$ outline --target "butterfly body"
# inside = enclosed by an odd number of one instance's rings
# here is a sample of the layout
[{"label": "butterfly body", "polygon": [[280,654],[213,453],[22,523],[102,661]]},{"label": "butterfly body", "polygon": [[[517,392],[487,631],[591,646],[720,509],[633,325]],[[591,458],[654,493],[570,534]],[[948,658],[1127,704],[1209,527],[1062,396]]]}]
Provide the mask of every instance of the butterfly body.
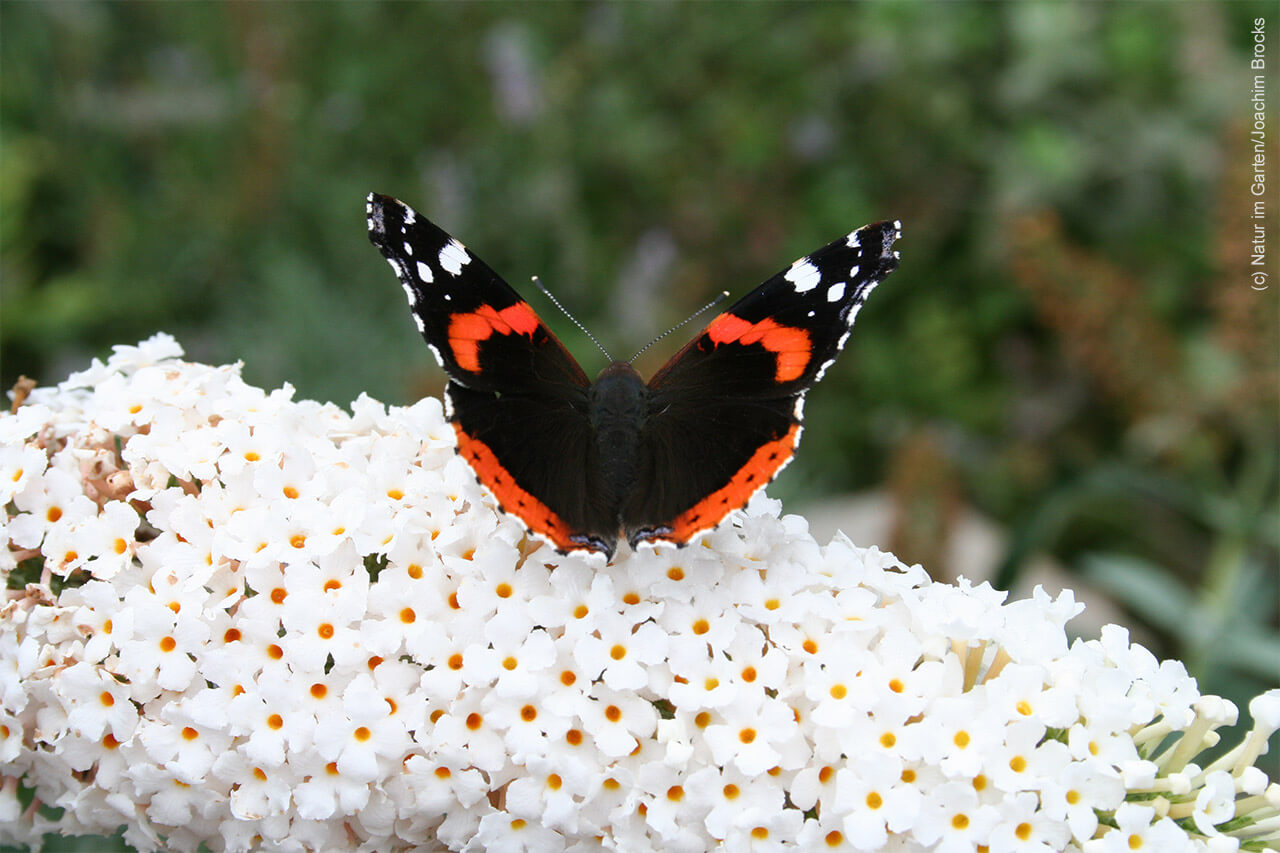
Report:
[{"label": "butterfly body", "polygon": [[561,551],[612,556],[621,536],[635,549],[642,543],[682,545],[715,526],[773,478],[792,457],[800,434],[803,397],[838,353],[865,295],[897,266],[898,223],[877,223],[855,231],[795,263],[715,318],[646,383],[628,362],[613,362],[592,381],[525,300],[464,246],[399,201],[372,193],[367,208],[370,237],[395,270],[407,294],[416,324],[450,379],[445,396],[460,453],[502,508]]},{"label": "butterfly body", "polygon": [[592,429],[599,470],[599,487],[603,504],[609,508],[613,532],[622,529],[625,523],[621,510],[639,480],[638,461],[641,437],[649,414],[650,395],[640,375],[627,362],[614,362],[602,372],[591,387],[588,397],[588,418]]}]

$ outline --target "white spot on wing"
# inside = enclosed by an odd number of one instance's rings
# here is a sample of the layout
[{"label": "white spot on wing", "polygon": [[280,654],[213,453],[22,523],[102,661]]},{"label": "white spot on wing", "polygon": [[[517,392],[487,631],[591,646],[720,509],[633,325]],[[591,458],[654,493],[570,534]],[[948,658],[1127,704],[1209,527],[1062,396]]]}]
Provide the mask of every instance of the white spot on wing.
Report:
[{"label": "white spot on wing", "polygon": [[860,248],[860,231],[854,231],[849,234],[846,241],[848,246],[854,248]]},{"label": "white spot on wing", "polygon": [[433,274],[429,267],[424,263],[420,261],[416,264],[419,279],[425,283],[433,283]]},{"label": "white spot on wing", "polygon": [[837,302],[843,297],[846,286],[844,282],[838,282],[829,288],[826,295],[827,301],[832,302]]},{"label": "white spot on wing", "polygon": [[802,258],[794,263],[788,271],[784,274],[784,278],[792,283],[796,293],[803,293],[811,290],[818,285],[821,275],[819,270],[806,258]]},{"label": "white spot on wing", "polygon": [[860,271],[860,265],[854,265],[850,270],[850,279],[856,279]]},{"label": "white spot on wing", "polygon": [[[428,346],[439,366],[443,368],[444,366],[440,352],[434,344],[428,344]],[[415,316],[415,320],[418,323],[420,331],[423,331],[423,325],[421,320]]]},{"label": "white spot on wing", "polygon": [[392,258],[386,258],[388,263],[396,274],[398,276],[402,278],[404,277],[404,271],[398,262]]},{"label": "white spot on wing", "polygon": [[454,238],[439,252],[439,259],[441,267],[452,275],[456,276],[460,274],[462,266],[470,263],[471,258],[463,245]]},{"label": "white spot on wing", "polygon": [[413,249],[412,244],[408,241],[403,242],[403,249],[407,255],[412,256],[413,254]]},{"label": "white spot on wing", "polygon": [[417,301],[417,297],[415,292],[412,287],[407,284],[402,282],[402,288],[406,294],[410,307],[414,307]]},{"label": "white spot on wing", "polygon": [[416,220],[416,212],[411,208],[406,205],[400,204],[401,207],[404,212],[404,220],[406,224],[413,224]]}]

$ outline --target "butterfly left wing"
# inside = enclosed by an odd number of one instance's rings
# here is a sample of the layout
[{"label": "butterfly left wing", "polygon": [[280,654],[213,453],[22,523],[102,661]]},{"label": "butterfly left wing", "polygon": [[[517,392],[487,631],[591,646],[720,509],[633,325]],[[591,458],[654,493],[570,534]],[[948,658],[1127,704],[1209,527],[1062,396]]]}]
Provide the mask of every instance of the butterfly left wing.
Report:
[{"label": "butterfly left wing", "polygon": [[397,274],[406,293],[416,325],[450,379],[445,394],[449,418],[458,437],[458,450],[501,507],[562,551],[582,550],[612,553],[617,516],[599,503],[599,471],[587,409],[588,377],[538,315],[498,274],[451,236],[396,199],[371,193],[366,203],[369,237]]},{"label": "butterfly left wing", "polygon": [[790,461],[800,436],[804,393],[821,377],[845,343],[856,314],[872,289],[898,266],[898,253],[891,248],[901,232],[897,221],[867,225],[795,262],[716,317],[650,380],[651,404],[640,442],[637,481],[645,484],[622,509],[623,526],[633,547],[641,542],[687,543],[694,536],[719,524],[730,511],[740,508]]}]

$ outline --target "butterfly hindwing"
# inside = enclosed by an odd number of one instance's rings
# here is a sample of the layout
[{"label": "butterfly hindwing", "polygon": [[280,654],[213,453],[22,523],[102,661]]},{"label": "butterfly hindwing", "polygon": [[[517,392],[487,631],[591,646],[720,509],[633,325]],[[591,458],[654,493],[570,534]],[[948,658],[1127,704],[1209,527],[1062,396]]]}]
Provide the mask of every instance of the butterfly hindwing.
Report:
[{"label": "butterfly hindwing", "polygon": [[587,417],[578,408],[544,395],[514,393],[497,395],[474,390],[451,382],[447,390],[452,421],[458,440],[458,450],[505,511],[519,517],[529,529],[545,537],[562,553],[582,548],[612,553],[617,528],[616,513],[600,499],[606,492],[599,480],[599,466],[595,463],[596,443]]},{"label": "butterfly hindwing", "polygon": [[[654,412],[642,433],[639,456],[643,487],[635,491],[622,510],[623,528],[633,548],[641,542],[665,542],[682,545],[701,532],[715,527],[732,511],[740,508],[790,461],[801,433],[798,399],[782,397],[753,399],[717,397],[699,399],[654,397]],[[679,476],[669,476],[675,469],[681,472]]]},{"label": "butterfly hindwing", "polygon": [[874,287],[898,266],[897,254],[891,247],[900,234],[898,222],[867,225],[799,260],[755,289],[713,320],[650,380],[651,412],[641,436],[641,469],[652,472],[623,511],[624,528],[633,545],[641,541],[685,543],[699,532],[715,527],[729,512],[742,506],[790,461],[800,436],[803,396],[841,350],[860,306]]}]

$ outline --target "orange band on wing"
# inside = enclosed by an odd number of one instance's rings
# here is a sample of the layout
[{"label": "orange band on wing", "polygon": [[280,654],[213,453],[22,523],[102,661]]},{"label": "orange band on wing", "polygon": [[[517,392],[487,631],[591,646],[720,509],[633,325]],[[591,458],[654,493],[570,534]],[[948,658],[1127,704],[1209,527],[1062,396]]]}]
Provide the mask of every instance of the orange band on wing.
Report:
[{"label": "orange band on wing", "polygon": [[476,473],[481,483],[493,494],[502,510],[518,517],[532,530],[550,539],[557,548],[565,551],[580,546],[570,540],[570,529],[560,517],[542,502],[518,485],[487,444],[468,435],[459,424],[453,423],[460,453]]},{"label": "orange band on wing", "polygon": [[454,315],[451,319],[447,336],[454,359],[462,369],[475,373],[480,372],[479,353],[479,343],[495,334],[506,335],[512,334],[531,335],[540,325],[540,320],[527,303],[521,301],[498,311],[488,305],[482,306],[475,312]]},{"label": "orange band on wing", "polygon": [[796,422],[784,436],[762,445],[729,482],[678,516],[670,525],[670,532],[653,538],[683,543],[699,532],[716,526],[728,513],[745,505],[752,495],[769,482],[793,456],[801,425]]},{"label": "orange band on wing", "polygon": [[737,343],[744,345],[760,345],[776,356],[775,382],[783,383],[794,380],[802,376],[812,356],[812,345],[809,333],[803,329],[781,325],[768,317],[754,324],[730,313],[724,313],[713,320],[706,329],[706,333],[714,344]]}]

